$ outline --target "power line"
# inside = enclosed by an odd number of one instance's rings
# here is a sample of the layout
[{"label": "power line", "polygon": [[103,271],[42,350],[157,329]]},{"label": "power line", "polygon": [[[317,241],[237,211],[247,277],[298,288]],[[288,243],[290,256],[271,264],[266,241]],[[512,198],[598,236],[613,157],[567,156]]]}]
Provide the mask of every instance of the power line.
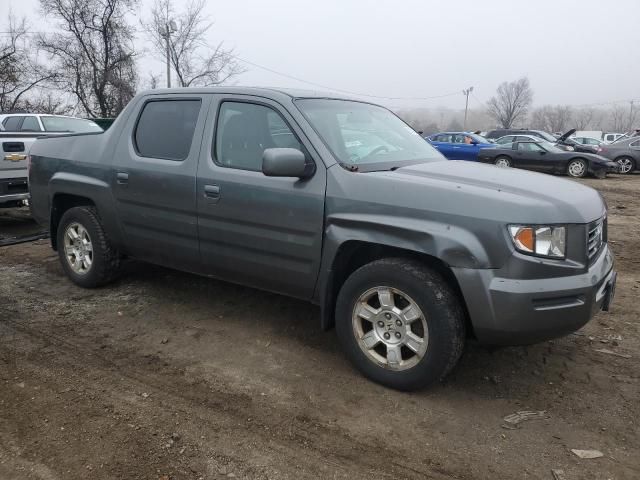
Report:
[{"label": "power line", "polygon": [[242,58],[233,54],[232,57],[244,63],[280,76],[313,86],[324,89],[342,93],[364,97],[388,100],[430,100],[448,97],[459,94],[459,91],[454,92],[441,95],[425,97],[393,97],[368,94],[342,89],[336,88],[321,84],[305,80],[305,79],[284,73],[256,63]]}]

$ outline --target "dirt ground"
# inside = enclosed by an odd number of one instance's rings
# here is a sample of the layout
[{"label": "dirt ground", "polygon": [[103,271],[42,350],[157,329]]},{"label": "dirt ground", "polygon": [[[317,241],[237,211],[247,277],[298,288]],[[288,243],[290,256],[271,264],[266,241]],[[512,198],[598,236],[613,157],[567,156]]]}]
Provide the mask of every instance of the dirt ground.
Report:
[{"label": "dirt ground", "polygon": [[[361,378],[338,350],[335,332],[320,332],[317,308],[288,298],[138,263],[128,263],[126,274],[114,285],[98,290],[82,290],[67,281],[47,240],[0,248],[0,480],[29,479],[359,479],[385,478],[446,479],[553,479],[552,469],[564,470],[564,479],[640,479],[640,175],[584,181],[602,192],[609,205],[609,231],[620,277],[612,313],[600,313],[583,330],[565,338],[533,346],[490,350],[470,343],[459,365],[444,384],[412,395],[389,390]],[[24,232],[38,231],[23,212],[0,212],[0,231],[16,227],[16,219],[22,218]],[[527,421],[507,429],[503,417],[521,410],[545,411],[544,418]],[[570,449],[598,449],[605,455],[598,459],[579,459]],[[600,353],[603,348],[620,355]]]}]

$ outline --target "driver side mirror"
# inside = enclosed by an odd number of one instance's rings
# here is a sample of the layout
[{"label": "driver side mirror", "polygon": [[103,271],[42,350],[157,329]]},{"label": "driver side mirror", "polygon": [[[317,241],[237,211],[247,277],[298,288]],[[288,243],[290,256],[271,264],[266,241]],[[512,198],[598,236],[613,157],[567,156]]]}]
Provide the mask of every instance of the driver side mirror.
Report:
[{"label": "driver side mirror", "polygon": [[310,176],[310,172],[306,160],[305,154],[301,150],[290,148],[269,148],[264,151],[262,159],[262,171],[265,176],[278,177],[293,177],[304,178]]},{"label": "driver side mirror", "polygon": [[541,155],[545,155],[547,152],[543,150],[540,150],[539,153]]}]

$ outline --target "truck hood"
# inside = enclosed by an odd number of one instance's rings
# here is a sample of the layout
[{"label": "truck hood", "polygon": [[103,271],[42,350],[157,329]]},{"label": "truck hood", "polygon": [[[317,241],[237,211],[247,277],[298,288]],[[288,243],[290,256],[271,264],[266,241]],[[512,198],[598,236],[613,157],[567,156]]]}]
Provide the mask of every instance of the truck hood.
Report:
[{"label": "truck hood", "polygon": [[435,203],[454,214],[507,222],[540,224],[549,223],[588,223],[601,217],[605,211],[604,203],[598,191],[574,181],[544,174],[463,161],[443,161],[407,166],[394,171],[365,173],[361,175],[375,175],[404,185],[404,191],[408,195],[407,199],[413,207],[424,202],[425,209],[432,210]]}]

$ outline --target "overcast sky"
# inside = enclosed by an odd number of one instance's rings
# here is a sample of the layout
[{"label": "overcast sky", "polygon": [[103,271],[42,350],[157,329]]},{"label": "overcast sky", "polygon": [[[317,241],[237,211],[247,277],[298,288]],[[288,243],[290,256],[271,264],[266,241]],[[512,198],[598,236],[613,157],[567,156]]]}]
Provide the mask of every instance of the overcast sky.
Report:
[{"label": "overcast sky", "polygon": [[[385,97],[427,97],[456,93],[451,96],[433,100],[379,101],[390,106],[438,107],[464,108],[463,88],[474,86],[474,96],[469,100],[472,108],[492,96],[500,82],[528,76],[534,88],[534,104],[588,104],[640,98],[640,0],[566,0],[523,2],[511,0],[457,1],[401,0],[207,0],[207,10],[215,24],[210,33],[212,45],[222,40],[241,58],[287,74],[329,87]],[[236,80],[238,84],[310,88],[304,84],[246,64],[248,71]],[[11,6],[14,13],[27,15],[33,29],[44,30],[47,22],[40,17],[38,0],[0,0],[0,15]],[[145,56],[140,60],[143,79],[148,71],[163,75],[163,65]],[[151,0],[142,0],[140,15],[145,16]]]}]

